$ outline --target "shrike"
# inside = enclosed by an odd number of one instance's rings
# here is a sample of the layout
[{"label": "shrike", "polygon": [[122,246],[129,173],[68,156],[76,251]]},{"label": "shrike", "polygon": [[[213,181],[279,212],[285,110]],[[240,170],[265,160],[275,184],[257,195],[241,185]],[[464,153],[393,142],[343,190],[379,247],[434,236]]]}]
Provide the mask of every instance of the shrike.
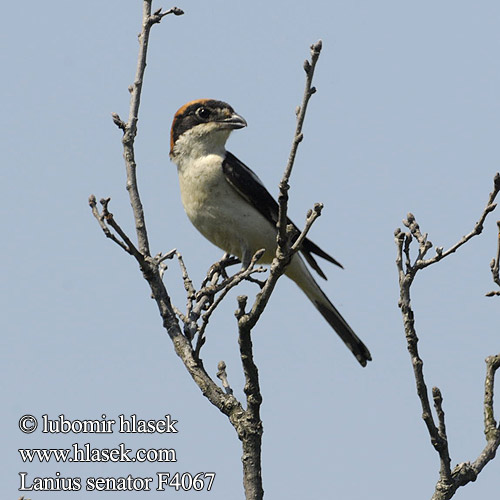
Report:
[{"label": "shrike", "polygon": [[[209,99],[201,99],[187,103],[178,110],[174,117],[171,129],[171,143],[170,158],[177,166],[183,206],[191,222],[208,240],[226,252],[236,256],[247,266],[255,252],[261,249],[266,250],[259,262],[270,263],[275,255],[277,233],[278,205],[256,174],[224,148],[231,131],[247,126],[245,119],[234,112],[233,108],[225,102]],[[284,273],[297,284],[344,342],[363,367],[371,360],[370,352],[316,283],[304,262],[303,257],[322,278],[327,279],[312,254],[316,255],[340,266],[338,262],[307,238],[302,245],[299,253],[295,254]]]}]

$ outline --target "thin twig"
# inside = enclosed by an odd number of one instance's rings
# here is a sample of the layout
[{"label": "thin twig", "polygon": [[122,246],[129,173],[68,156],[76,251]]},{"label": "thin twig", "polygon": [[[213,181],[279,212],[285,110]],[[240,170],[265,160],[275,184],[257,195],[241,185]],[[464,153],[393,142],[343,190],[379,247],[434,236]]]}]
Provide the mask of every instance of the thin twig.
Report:
[{"label": "thin twig", "polygon": [[225,252],[221,259],[212,265],[208,271],[201,285],[201,290],[210,282],[212,282],[212,278],[214,274],[221,274],[225,278],[229,277],[228,276],[226,271],[227,267],[237,264],[241,262],[237,257],[232,256]]},{"label": "thin twig", "polygon": [[[497,173],[494,178],[494,189],[490,194],[485,208],[478,221],[470,232],[464,236],[455,244],[444,252],[440,246],[436,250],[436,255],[430,259],[424,260],[422,258],[418,258],[414,265],[418,269],[422,269],[441,260],[449,255],[453,253],[475,236],[481,234],[487,216],[496,208],[497,204],[493,202],[500,191],[500,173]],[[411,229],[412,226],[416,225],[419,234],[418,226],[412,215],[412,221],[409,217],[407,222],[403,222]],[[419,243],[422,244],[424,236],[420,235]],[[431,247],[433,243],[425,241],[427,246]],[[425,235],[425,240],[427,239],[427,235]],[[417,234],[412,232],[414,236]]]},{"label": "thin twig", "polygon": [[439,447],[439,450],[441,458],[441,468],[440,475],[443,481],[447,484],[449,484],[451,480],[451,471],[450,464],[451,462],[449,452],[445,421],[445,414],[442,407],[443,399],[439,388],[433,387],[432,391],[435,409],[438,419],[438,434],[440,438],[439,443],[436,443],[435,448]]},{"label": "thin twig", "polygon": [[[498,232],[497,233],[497,249],[496,258],[492,259],[490,264],[490,268],[492,275],[493,280],[500,288],[500,228],[500,219],[497,223]],[[486,296],[490,297],[491,296],[500,296],[500,290],[496,290],[487,293]]]},{"label": "thin twig", "polygon": [[[439,455],[440,461],[440,475],[432,500],[447,500],[451,498],[458,487],[475,480],[480,470],[488,461],[492,459],[500,443],[500,433],[490,419],[488,428],[495,438],[488,440],[487,446],[478,459],[476,464],[463,463],[451,470],[450,465],[451,461],[449,451],[441,393],[438,388],[433,389],[434,404],[438,420],[437,427],[433,416],[423,372],[423,362],[419,355],[418,348],[418,339],[415,327],[414,313],[411,306],[410,289],[417,272],[441,260],[454,252],[472,238],[481,233],[487,216],[496,208],[494,201],[500,190],[500,176],[497,172],[494,178],[494,188],[489,197],[487,204],[473,230],[446,251],[441,247],[436,248],[436,253],[434,257],[424,260],[425,255],[432,246],[426,233],[422,233],[414,215],[410,213],[403,222],[410,232],[404,233],[398,228],[394,233],[397,250],[396,263],[400,289],[400,296],[398,304],[401,309],[408,350],[410,354],[418,396],[422,407],[422,417],[427,427],[431,442]],[[410,252],[410,248],[413,238],[418,242],[419,250],[416,259],[412,262]],[[485,395],[485,429],[486,427],[486,414],[492,406],[492,399],[490,404]],[[487,386],[492,377],[487,375]],[[493,386],[491,381],[491,399]]]},{"label": "thin twig", "polygon": [[[139,51],[136,75],[134,83],[130,88],[131,93],[129,117],[127,124],[114,113],[113,118],[116,125],[125,132],[122,140],[127,177],[127,187],[133,212],[138,242],[138,249],[133,245],[130,239],[119,226],[107,209],[108,199],[103,199],[103,214],[98,214],[95,197],[91,196],[89,202],[93,213],[107,237],[111,238],[125,250],[133,255],[140,265],[141,270],[151,289],[152,296],[156,302],[165,328],[173,343],[176,353],[182,360],[187,370],[206,398],[223,413],[227,415],[232,424],[238,431],[241,427],[241,416],[244,411],[241,404],[233,395],[226,394],[206,372],[200,360],[196,358],[189,339],[182,334],[176,313],[162,279],[160,268],[164,258],[151,258],[143,211],[137,184],[136,167],[134,152],[134,141],[137,131],[138,116],[150,29],[157,21],[151,18],[151,0],[143,0],[143,12],[142,29],[139,39]],[[122,242],[109,231],[108,224],[123,238]]]},{"label": "thin twig", "polygon": [[322,47],[322,41],[320,40],[311,46],[311,63],[307,59],[304,63],[304,68],[306,75],[306,80],[304,93],[301,106],[296,111],[297,118],[296,127],[291,149],[286,167],[279,186],[279,195],[278,199],[279,207],[279,213],[277,226],[278,230],[278,245],[284,248],[288,237],[286,229],[287,223],[287,211],[288,199],[289,181],[292,171],[298,147],[303,138],[302,130],[306,114],[308,103],[312,95],[316,92],[316,88],[312,87],[312,83],[316,64],[319,58]]},{"label": "thin twig", "polygon": [[262,267],[255,267],[258,261],[262,256],[265,251],[260,249],[252,258],[250,265],[246,268],[241,270],[233,276],[229,278],[222,283],[221,292],[219,296],[214,300],[202,318],[202,324],[199,329],[199,334],[201,337],[204,333],[208,324],[210,317],[229,291],[236,286],[242,281],[246,279],[255,273],[265,272],[267,270]]},{"label": "thin twig", "polygon": [[227,394],[233,394],[233,391],[229,384],[226,371],[226,364],[223,360],[218,363],[218,371],[216,375],[220,379],[225,390]]},{"label": "thin twig", "polygon": [[156,255],[154,259],[156,264],[158,265],[162,263],[166,260],[171,260],[177,253],[177,249],[173,249],[171,250],[165,254],[160,253]]},{"label": "thin twig", "polygon": [[[239,298],[238,324],[240,351],[246,381],[245,390],[247,405],[246,410],[234,396],[228,384],[224,366],[220,365],[218,374],[226,390],[221,389],[207,373],[199,356],[199,350],[205,341],[203,324],[195,351],[191,344],[197,321],[203,310],[208,310],[203,319],[205,325],[223,296],[238,283],[261,270],[255,267],[259,255],[254,256],[251,267],[228,277],[225,270],[230,259],[213,272],[204,283],[201,296],[197,296],[181,257],[177,254],[188,296],[187,315],[183,314],[173,306],[162,278],[166,267],[164,261],[173,257],[174,251],[161,255],[151,256],[142,203],[138,191],[134,147],[150,31],[151,27],[160,22],[167,14],[182,15],[182,10],[174,8],[164,12],[160,9],[151,14],[152,0],[143,0],[143,13],[142,28],[139,38],[139,53],[134,83],[128,88],[131,94],[128,121],[124,122],[115,112],[112,116],[114,122],[123,132],[122,142],[127,178],[127,187],[133,212],[137,239],[137,248],[116,222],[108,209],[109,198],[104,200],[102,214],[97,210],[94,196],[89,202],[95,216],[106,235],[135,257],[139,264],[144,277],[150,285],[152,296],[156,302],[165,327],[173,343],[175,351],[206,398],[228,417],[243,445],[244,486],[247,498],[259,500],[263,497],[261,470],[261,451],[262,423],[260,419],[260,407],[262,400],[259,385],[257,368],[253,361],[251,330],[261,313],[253,315],[252,322],[245,321],[246,298]],[[312,62],[304,65],[307,74],[306,95],[298,114],[297,129],[281,192],[287,197],[288,183],[298,144],[302,139],[302,126],[308,101],[315,89],[310,86],[315,65],[321,49],[321,41],[312,46]],[[259,302],[265,306],[278,277],[283,274],[286,264],[298,248],[288,249],[288,233],[286,229],[287,200],[280,202],[280,210],[284,243],[278,246],[277,252],[282,254],[281,258],[276,257],[272,279],[268,279],[259,297],[265,297]],[[305,237],[311,225],[313,221],[309,221],[298,239]],[[178,320],[179,316],[184,321],[186,334],[182,334]],[[113,228],[122,241],[110,231],[109,227]],[[315,210],[314,220],[319,214],[319,210]],[[224,282],[218,286],[220,276]],[[221,293],[216,299],[215,293]]]},{"label": "thin twig", "polygon": [[151,28],[154,24],[159,23],[164,16],[169,14],[182,15],[183,11],[175,7],[162,14],[160,9],[151,15],[151,0],[145,0],[143,4],[143,17],[142,28],[139,38],[139,51],[135,78],[133,84],[130,88],[130,105],[128,121],[124,123],[115,112],[112,116],[114,122],[124,133],[122,140],[127,176],[127,181],[126,185],[134,215],[139,251],[146,257],[150,257],[150,252],[143,208],[138,189],[136,171],[137,166],[135,160],[134,143],[137,132],[137,125],[146,61],[150,32]]},{"label": "thin twig", "polygon": [[122,142],[124,151],[123,154],[125,162],[127,178],[126,188],[129,194],[131,204],[134,216],[139,249],[144,256],[150,256],[150,252],[143,208],[138,189],[136,171],[137,166],[135,160],[134,143],[137,132],[137,128],[138,116],[141,98],[141,94],[146,64],[146,59],[150,32],[152,24],[150,21],[151,15],[151,1],[143,1],[143,17],[142,28],[139,38],[139,52],[135,78],[133,84],[130,88],[130,100],[129,117],[124,129],[121,127],[124,132]]},{"label": "thin twig", "polygon": [[183,281],[184,283],[184,287],[187,293],[187,309],[186,316],[189,316],[192,309],[194,300],[195,300],[196,292],[191,279],[190,278],[182,256],[180,252],[176,252],[177,259],[179,263],[181,269]]},{"label": "thin twig", "polygon": [[126,234],[121,228],[115,220],[113,214],[107,209],[111,198],[107,198],[102,198],[100,202],[102,206],[102,215],[106,221],[117,233],[123,240],[127,246],[130,250],[129,254],[130,253],[134,256],[142,267],[144,263],[144,255],[140,252],[138,250],[130,239]]},{"label": "thin twig", "polygon": [[484,432],[487,443],[475,461],[471,462],[463,462],[457,465],[451,472],[452,481],[446,484],[438,480],[432,500],[448,500],[452,498],[458,488],[476,480],[478,476],[483,469],[495,456],[497,451],[500,446],[500,424],[497,424],[494,417],[493,402],[493,397],[494,379],[496,372],[500,367],[500,354],[486,358],[486,370],[484,404]]},{"label": "thin twig", "polygon": [[305,60],[304,67],[306,75],[305,89],[301,106],[297,110],[297,121],[296,128],[289,158],[279,185],[279,212],[277,226],[278,233],[276,253],[270,267],[270,273],[255,301],[249,313],[244,315],[239,319],[239,323],[248,323],[247,327],[251,330],[260,317],[270,298],[278,279],[283,275],[287,266],[295,253],[299,251],[301,244],[306,237],[313,223],[321,215],[322,204],[315,204],[314,209],[309,212],[304,229],[297,235],[294,244],[290,246],[290,240],[296,231],[292,226],[287,224],[288,197],[289,181],[293,167],[298,147],[303,138],[302,131],[308,104],[310,97],[316,92],[316,88],[312,86],[314,72],[322,47],[321,40],[311,46],[311,62]]},{"label": "thin twig", "polygon": [[[195,350],[195,353],[198,358],[201,348],[205,342],[205,332],[211,316],[219,305],[229,292],[233,288],[243,281],[249,278],[252,274],[267,271],[262,267],[255,267],[259,259],[263,256],[264,250],[260,250],[254,254],[248,267],[240,270],[234,275],[225,279],[221,284],[216,284],[220,273],[214,273],[212,279],[212,284],[206,287],[198,292],[199,303],[207,307],[206,312],[202,317],[202,324],[197,327],[197,322],[201,314],[201,309],[197,309],[198,313],[192,313],[190,317],[190,323],[193,336],[198,332],[198,338]],[[215,295],[220,292],[219,296],[215,297]]]},{"label": "thin twig", "polygon": [[309,214],[304,228],[295,240],[295,244],[291,246],[290,242],[296,231],[293,226],[287,223],[288,196],[289,182],[299,143],[303,140],[302,129],[309,100],[316,90],[312,85],[314,70],[323,44],[319,41],[311,46],[311,62],[307,61],[303,65],[306,73],[306,82],[302,105],[297,110],[297,124],[287,165],[279,186],[279,210],[277,226],[277,244],[275,256],[271,264],[269,276],[261,290],[257,295],[250,312],[245,312],[247,304],[247,296],[238,296],[238,308],[235,314],[238,322],[240,352],[245,376],[245,393],[247,397],[247,409],[245,413],[245,418],[251,425],[253,432],[243,443],[243,465],[246,479],[244,483],[246,498],[262,498],[263,494],[262,486],[260,457],[261,451],[262,425],[260,418],[260,408],[262,401],[257,368],[253,360],[253,351],[251,337],[251,331],[260,317],[270,298],[278,279],[284,274],[286,266],[297,252],[310,229],[312,224],[321,213],[321,204],[316,204],[314,210]]},{"label": "thin twig", "polygon": [[[187,269],[180,253],[175,252],[178,258],[187,294],[187,309],[185,315],[177,313],[179,317],[184,324],[184,334],[190,341],[199,333],[200,329],[197,322],[204,311],[208,310],[213,303],[215,294],[221,291],[228,285],[230,280],[225,270],[227,267],[239,262],[240,260],[225,253],[221,260],[212,265],[202,283],[202,287],[197,293],[187,273]],[[201,334],[198,338],[195,350],[195,358],[199,359],[199,354],[201,347],[205,344],[205,340]],[[220,284],[218,282],[221,276],[227,280]],[[256,269],[252,272],[259,272]]]},{"label": "thin twig", "polygon": [[313,209],[308,212],[304,229],[299,235],[291,247],[291,251],[295,253],[299,251],[303,242],[306,238],[307,234],[318,217],[320,218],[323,207],[323,203],[316,203],[313,208]]},{"label": "thin twig", "polygon": [[[283,248],[278,244],[275,257],[271,263],[269,275],[255,301],[251,309],[240,321],[248,322],[250,330],[257,323],[269,300],[279,278],[284,274],[287,266],[295,253],[299,251],[301,242],[305,239],[314,221],[321,215],[321,204],[315,204],[316,210],[311,211],[307,219],[305,226],[296,239],[295,243],[300,242],[287,249]],[[284,242],[285,246],[288,243]]]},{"label": "thin twig", "polygon": [[124,242],[120,240],[111,232],[106,223],[102,214],[100,214],[98,209],[95,195],[89,195],[89,206],[91,207],[92,213],[98,222],[106,237],[112,240],[124,250],[128,253],[132,255],[132,252],[128,246]]}]

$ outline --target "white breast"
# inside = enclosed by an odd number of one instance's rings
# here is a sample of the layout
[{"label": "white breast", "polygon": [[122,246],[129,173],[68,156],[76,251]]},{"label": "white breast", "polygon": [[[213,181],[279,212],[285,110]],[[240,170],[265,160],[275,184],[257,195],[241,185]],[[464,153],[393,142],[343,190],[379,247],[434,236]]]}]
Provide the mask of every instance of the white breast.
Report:
[{"label": "white breast", "polygon": [[269,250],[261,262],[269,262],[274,251],[276,236],[276,230],[257,210],[243,199],[226,180],[222,170],[225,151],[220,154],[209,154],[185,161],[178,161],[178,171],[182,201],[186,212],[193,225],[210,241],[223,250],[241,258],[246,251],[253,253],[262,248]]}]

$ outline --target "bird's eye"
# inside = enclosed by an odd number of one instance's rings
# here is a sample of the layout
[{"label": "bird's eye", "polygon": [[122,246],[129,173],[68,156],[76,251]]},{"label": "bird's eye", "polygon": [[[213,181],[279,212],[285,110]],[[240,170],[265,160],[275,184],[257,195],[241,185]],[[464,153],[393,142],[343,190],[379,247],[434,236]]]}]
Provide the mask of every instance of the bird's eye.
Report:
[{"label": "bird's eye", "polygon": [[205,120],[209,118],[210,114],[210,110],[204,107],[201,107],[196,110],[196,114],[200,119]]}]

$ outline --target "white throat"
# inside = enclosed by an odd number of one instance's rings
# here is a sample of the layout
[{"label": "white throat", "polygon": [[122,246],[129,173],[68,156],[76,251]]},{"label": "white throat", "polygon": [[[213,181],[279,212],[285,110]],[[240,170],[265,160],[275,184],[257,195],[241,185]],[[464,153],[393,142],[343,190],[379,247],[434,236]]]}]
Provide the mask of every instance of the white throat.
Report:
[{"label": "white throat", "polygon": [[186,161],[194,161],[206,156],[213,154],[224,157],[226,152],[225,145],[231,132],[231,129],[219,129],[216,124],[207,123],[209,124],[201,124],[196,126],[182,134],[177,140],[174,146],[171,158],[179,167]]}]

